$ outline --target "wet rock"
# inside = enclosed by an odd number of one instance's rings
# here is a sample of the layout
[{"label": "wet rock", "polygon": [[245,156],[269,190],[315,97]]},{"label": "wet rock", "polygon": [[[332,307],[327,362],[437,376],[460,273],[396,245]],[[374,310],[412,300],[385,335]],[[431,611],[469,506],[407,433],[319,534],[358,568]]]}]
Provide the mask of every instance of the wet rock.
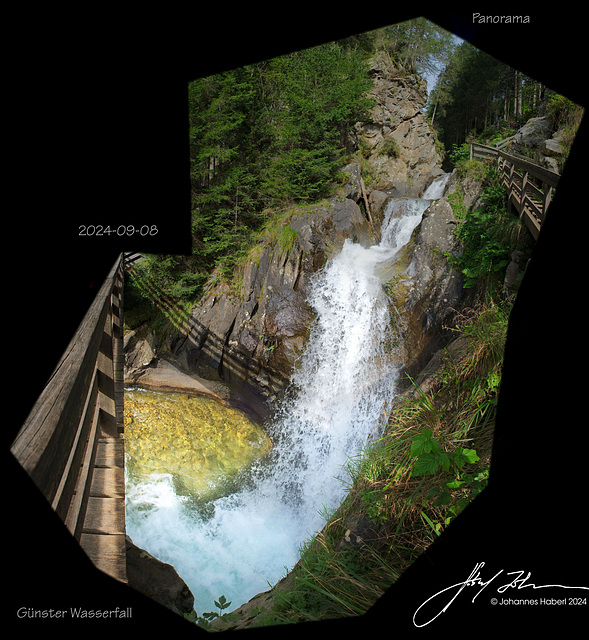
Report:
[{"label": "wet rock", "polygon": [[181,615],[192,613],[194,606],[194,597],[185,583],[180,577],[173,566],[162,562],[145,551],[134,545],[130,537],[126,536],[127,577],[129,586],[152,599],[156,602]]},{"label": "wet rock", "polygon": [[373,241],[369,224],[356,203],[350,199],[332,200],[332,211],[333,233],[332,241],[338,246],[338,253],[346,239],[350,239],[366,247],[371,245]]},{"label": "wet rock", "polygon": [[314,313],[307,303],[304,295],[299,291],[295,291],[284,285],[273,289],[269,292],[266,307],[265,327],[268,333],[278,338],[289,337],[306,334],[314,317]]},{"label": "wet rock", "polygon": [[124,367],[126,380],[129,382],[134,382],[134,378],[142,371],[152,363],[155,357],[155,353],[147,338],[140,338],[134,330],[126,334],[124,340],[125,362]]},{"label": "wet rock", "polygon": [[361,198],[361,175],[359,163],[351,163],[342,169],[342,173],[347,175],[349,177],[344,188],[344,193],[345,197],[356,202]]},{"label": "wet rock", "polygon": [[212,397],[222,402],[228,400],[230,395],[225,386],[217,382],[200,378],[195,374],[189,375],[170,362],[163,359],[158,359],[153,362],[151,366],[135,372],[133,376],[128,378],[127,382],[139,385],[144,388],[171,391],[182,391]]},{"label": "wet rock", "polygon": [[442,346],[448,335],[447,327],[452,325],[455,314],[461,303],[463,276],[451,264],[449,257],[459,257],[462,248],[454,233],[454,226],[458,224],[448,198],[456,189],[460,189],[469,205],[478,201],[481,190],[481,184],[467,180],[459,184],[456,176],[452,176],[445,196],[432,204],[426,212],[415,235],[413,256],[406,273],[409,277],[407,295],[400,308],[403,317],[404,351],[404,373],[414,377],[425,365],[434,352]]}]

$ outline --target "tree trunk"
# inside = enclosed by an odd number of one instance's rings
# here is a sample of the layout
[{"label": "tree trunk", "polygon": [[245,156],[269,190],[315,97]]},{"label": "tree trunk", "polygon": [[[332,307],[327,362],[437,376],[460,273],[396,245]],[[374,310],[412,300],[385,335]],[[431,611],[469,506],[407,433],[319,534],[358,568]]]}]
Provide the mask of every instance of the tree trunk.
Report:
[{"label": "tree trunk", "polygon": [[522,91],[523,77],[521,72],[515,70],[514,101],[514,117],[516,118],[521,117],[523,112],[522,105]]}]

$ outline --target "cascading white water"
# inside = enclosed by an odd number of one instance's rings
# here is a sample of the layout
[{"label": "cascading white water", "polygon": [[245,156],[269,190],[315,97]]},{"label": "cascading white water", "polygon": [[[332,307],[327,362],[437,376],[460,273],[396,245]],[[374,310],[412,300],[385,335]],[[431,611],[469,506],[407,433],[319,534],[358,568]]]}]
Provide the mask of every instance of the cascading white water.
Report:
[{"label": "cascading white water", "polygon": [[391,327],[388,302],[383,285],[397,254],[407,243],[431,201],[442,196],[448,179],[447,174],[430,186],[422,199],[397,199],[387,205],[380,244],[367,248],[347,240],[342,249],[314,279],[310,301],[318,316],[285,400],[268,429],[274,445],[270,458],[254,466],[240,491],[211,501],[205,508],[196,508],[192,500],[176,494],[169,476],[155,476],[148,482],[127,482],[127,530],[135,544],[165,562],[172,564],[193,592],[198,613],[214,609],[213,600],[223,595],[232,603],[229,612],[279,580],[298,561],[300,546],[325,525],[325,515],[340,505],[346,491],[345,464],[379,434],[383,412],[392,400],[397,372],[382,358]]}]

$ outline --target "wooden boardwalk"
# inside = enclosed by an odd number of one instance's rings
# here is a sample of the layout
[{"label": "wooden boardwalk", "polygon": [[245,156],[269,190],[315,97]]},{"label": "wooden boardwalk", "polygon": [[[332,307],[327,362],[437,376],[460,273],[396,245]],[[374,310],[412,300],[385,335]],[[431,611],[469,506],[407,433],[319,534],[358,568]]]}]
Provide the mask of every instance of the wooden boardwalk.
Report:
[{"label": "wooden boardwalk", "polygon": [[471,144],[471,158],[496,158],[501,177],[501,181],[507,192],[509,206],[514,207],[532,235],[537,239],[554,191],[558,184],[560,176],[556,173],[526,160],[509,154],[503,151],[509,139],[496,146],[492,147],[476,143]]},{"label": "wooden boardwalk", "polygon": [[102,437],[98,440],[92,480],[85,519],[80,538],[80,545],[96,566],[106,573],[122,581],[126,581],[125,526],[124,442],[121,438]]},{"label": "wooden boardwalk", "polygon": [[124,457],[123,422],[123,258],[122,254],[115,263],[39,398],[12,444],[11,452],[29,475],[97,568],[120,581],[126,582]]}]

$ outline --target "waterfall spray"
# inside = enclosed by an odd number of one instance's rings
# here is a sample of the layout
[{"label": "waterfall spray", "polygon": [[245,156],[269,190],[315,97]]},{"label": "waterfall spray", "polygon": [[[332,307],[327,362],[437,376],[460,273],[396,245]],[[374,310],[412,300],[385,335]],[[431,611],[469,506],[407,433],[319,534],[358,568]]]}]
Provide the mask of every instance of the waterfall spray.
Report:
[{"label": "waterfall spray", "polygon": [[316,313],[316,320],[285,399],[267,429],[274,446],[269,458],[253,465],[240,490],[211,501],[205,508],[195,508],[193,502],[175,493],[169,477],[161,475],[143,483],[127,483],[127,530],[135,543],[163,561],[172,564],[194,593],[197,611],[206,610],[219,595],[225,595],[235,608],[275,583],[291,569],[299,558],[300,546],[325,525],[325,515],[339,506],[346,492],[345,464],[381,433],[383,411],[392,401],[397,373],[383,356],[391,330],[388,300],[383,285],[398,254],[408,242],[431,201],[442,196],[448,175],[430,186],[423,198],[391,200],[384,215],[381,243],[367,249],[346,239],[341,251],[315,276],[309,301]]}]

